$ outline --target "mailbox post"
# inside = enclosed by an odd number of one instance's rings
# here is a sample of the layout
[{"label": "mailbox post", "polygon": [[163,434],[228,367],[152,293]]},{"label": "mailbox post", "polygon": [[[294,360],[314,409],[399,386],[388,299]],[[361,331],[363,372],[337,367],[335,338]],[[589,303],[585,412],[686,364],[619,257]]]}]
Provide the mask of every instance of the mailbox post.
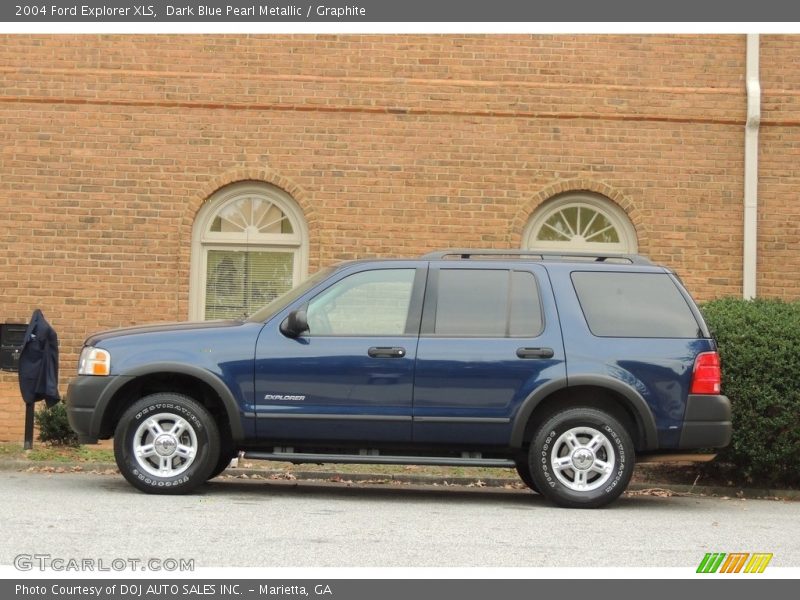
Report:
[{"label": "mailbox post", "polygon": [[[22,347],[24,343],[25,335],[28,325],[24,323],[4,323],[0,325],[0,369],[5,371],[18,372]],[[24,449],[31,449],[33,441],[34,409],[34,404],[26,404],[24,434]]]}]

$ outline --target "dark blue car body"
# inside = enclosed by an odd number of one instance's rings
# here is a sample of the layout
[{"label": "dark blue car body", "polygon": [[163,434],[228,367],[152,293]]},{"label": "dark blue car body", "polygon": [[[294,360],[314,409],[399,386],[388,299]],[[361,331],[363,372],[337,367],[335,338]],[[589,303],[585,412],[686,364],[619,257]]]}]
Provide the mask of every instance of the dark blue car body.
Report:
[{"label": "dark blue car body", "polygon": [[[223,321],[146,326],[105,332],[90,337],[85,345],[107,351],[111,357],[108,376],[81,375],[70,384],[67,404],[71,424],[86,442],[111,437],[126,406],[145,393],[176,390],[201,399],[215,416],[231,449],[246,450],[272,458],[289,451],[318,457],[326,453],[334,461],[349,453],[403,456],[475,457],[516,460],[531,438],[534,424],[572,397],[585,398],[590,407],[613,403],[626,422],[637,454],[725,446],[730,438],[730,406],[720,394],[693,395],[690,390],[697,356],[717,350],[698,309],[676,276],[668,269],[642,261],[614,261],[561,257],[557,260],[494,256],[489,260],[453,260],[443,255],[411,260],[357,261],[336,266],[246,321]],[[573,278],[575,273],[655,274],[668,280],[686,304],[686,311],[696,323],[696,334],[688,337],[644,337],[597,335],[591,330]],[[540,320],[524,335],[464,335],[436,332],[434,314],[442,270],[496,270],[498,282],[511,272],[534,278]],[[357,274],[389,269],[413,277],[405,327],[388,335],[314,335],[314,331],[288,336],[284,329],[288,318],[340,281]]]}]

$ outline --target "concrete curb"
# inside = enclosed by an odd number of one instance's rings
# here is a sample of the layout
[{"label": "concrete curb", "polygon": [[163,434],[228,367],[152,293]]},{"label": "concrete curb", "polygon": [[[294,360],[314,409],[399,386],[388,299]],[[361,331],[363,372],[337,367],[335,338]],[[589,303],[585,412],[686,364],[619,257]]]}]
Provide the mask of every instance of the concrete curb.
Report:
[{"label": "concrete curb", "polygon": [[[227,469],[220,476],[247,479],[279,480],[294,479],[304,481],[348,482],[357,483],[395,483],[423,485],[485,487],[492,488],[517,487],[525,489],[520,480],[516,478],[445,477],[428,475],[419,475],[367,473],[348,473],[333,471],[291,471],[291,477],[286,476],[289,472],[282,470],[235,467]],[[725,498],[800,500],[800,490],[775,490],[771,489],[655,483],[630,483],[627,492],[637,495],[656,495],[701,496]],[[117,471],[117,464],[100,462],[74,462],[7,460],[0,460],[0,471],[25,471],[29,470],[60,473]]]}]

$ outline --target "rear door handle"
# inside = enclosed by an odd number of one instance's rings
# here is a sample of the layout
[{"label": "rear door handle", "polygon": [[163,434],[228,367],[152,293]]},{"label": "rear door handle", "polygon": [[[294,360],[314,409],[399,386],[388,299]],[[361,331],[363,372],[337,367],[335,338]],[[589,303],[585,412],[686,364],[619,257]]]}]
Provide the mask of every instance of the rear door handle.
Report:
[{"label": "rear door handle", "polygon": [[517,349],[516,354],[519,358],[526,359],[548,359],[554,357],[554,352],[552,348],[521,347]]},{"label": "rear door handle", "polygon": [[406,354],[405,348],[399,347],[370,347],[368,351],[368,356],[375,358],[403,358]]}]

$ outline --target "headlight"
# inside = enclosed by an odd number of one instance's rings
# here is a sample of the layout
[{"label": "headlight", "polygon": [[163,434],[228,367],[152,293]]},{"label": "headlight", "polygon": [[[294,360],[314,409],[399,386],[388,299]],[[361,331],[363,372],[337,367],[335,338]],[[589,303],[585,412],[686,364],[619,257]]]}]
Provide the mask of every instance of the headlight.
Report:
[{"label": "headlight", "polygon": [[87,346],[82,349],[79,361],[78,372],[79,375],[88,375],[105,376],[110,374],[110,353],[103,349]]}]

